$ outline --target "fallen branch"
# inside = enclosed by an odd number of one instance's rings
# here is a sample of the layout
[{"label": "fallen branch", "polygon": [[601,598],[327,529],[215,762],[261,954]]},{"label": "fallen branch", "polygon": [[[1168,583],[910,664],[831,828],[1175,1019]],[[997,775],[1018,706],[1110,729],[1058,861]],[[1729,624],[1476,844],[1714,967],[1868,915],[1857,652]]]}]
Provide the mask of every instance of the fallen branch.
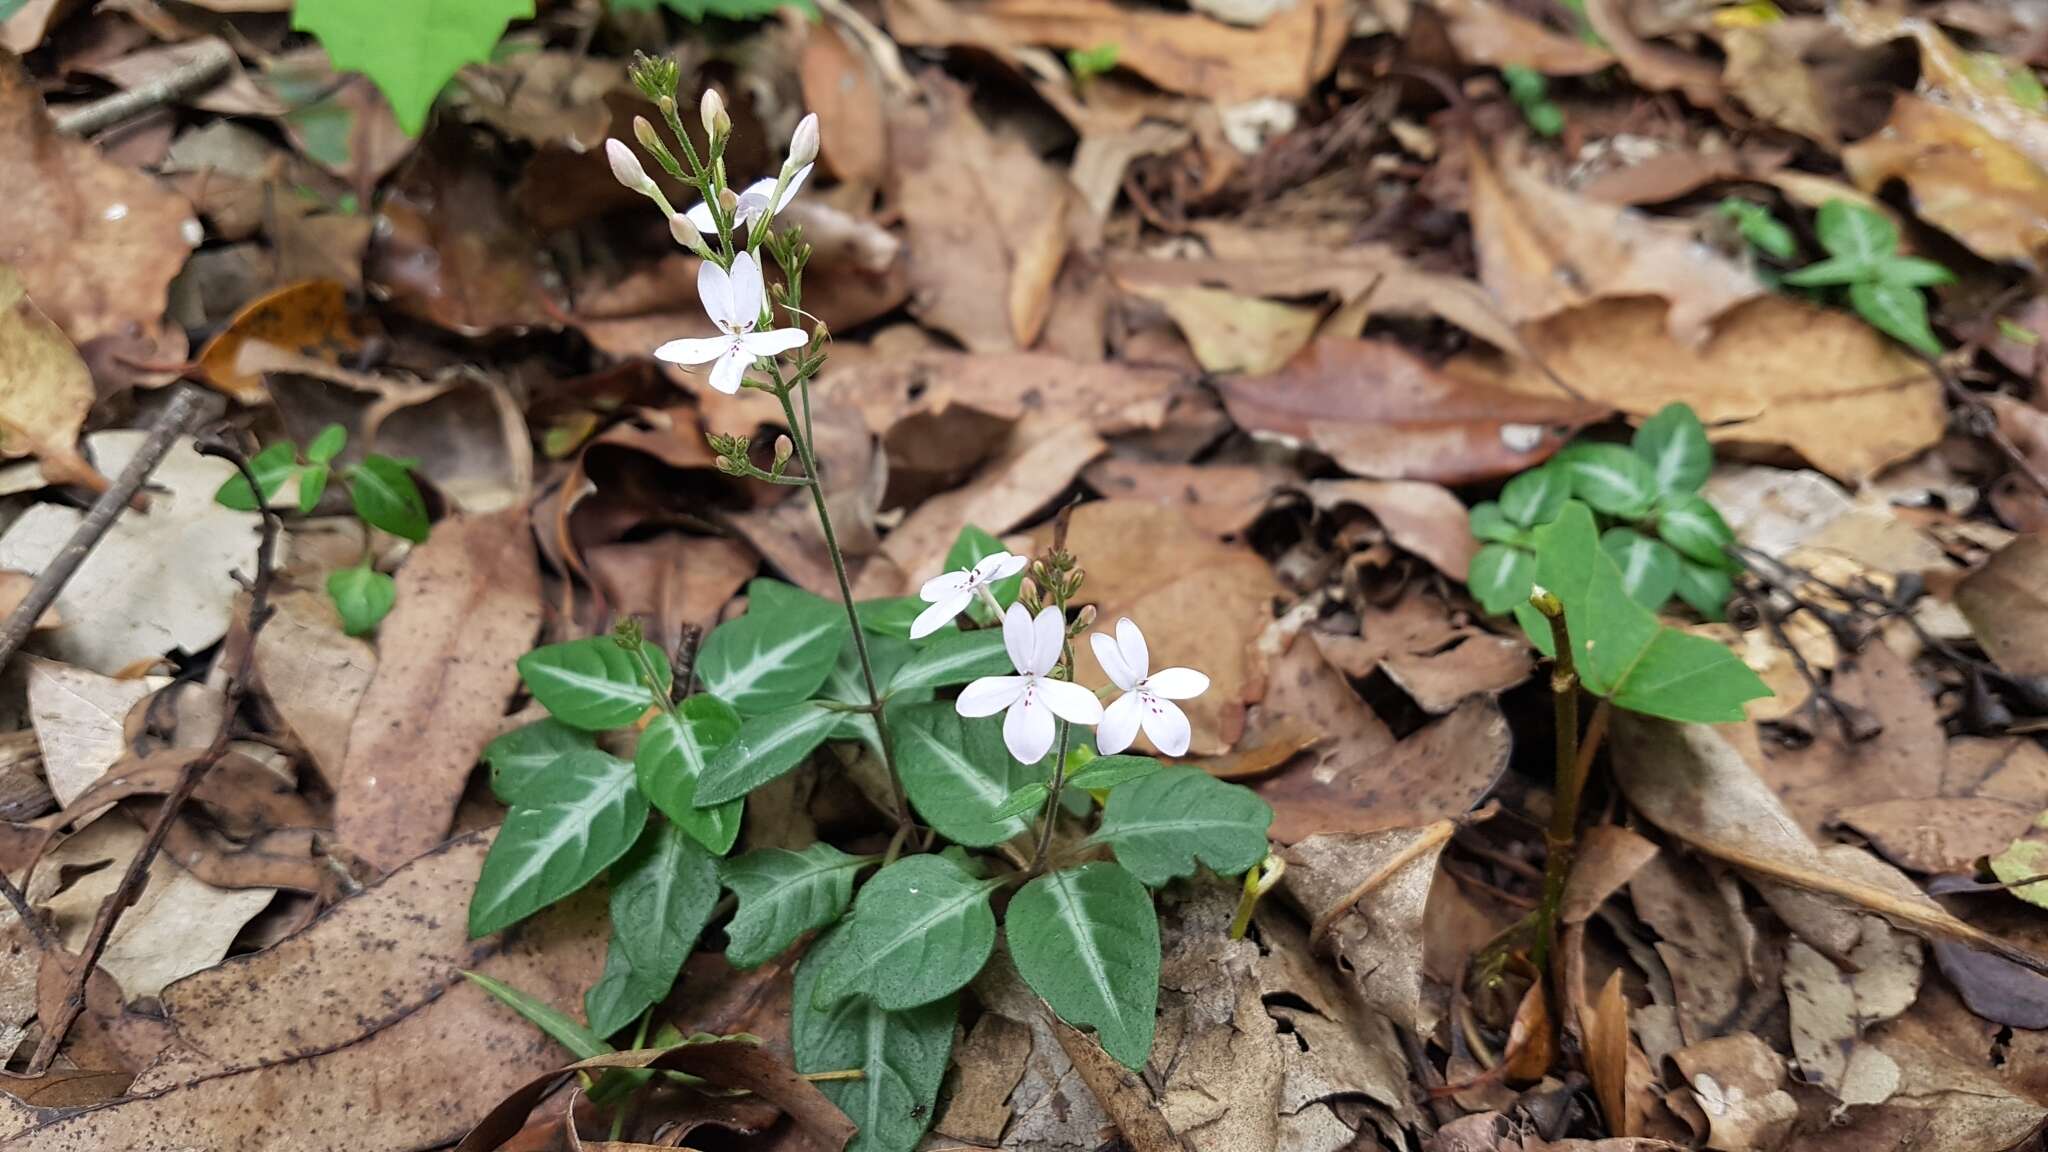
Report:
[{"label": "fallen branch", "polygon": [[209,87],[223,76],[236,59],[235,51],[221,40],[201,45],[200,52],[187,62],[149,82],[66,111],[53,119],[58,132],[86,135],[114,125],[140,113]]}]

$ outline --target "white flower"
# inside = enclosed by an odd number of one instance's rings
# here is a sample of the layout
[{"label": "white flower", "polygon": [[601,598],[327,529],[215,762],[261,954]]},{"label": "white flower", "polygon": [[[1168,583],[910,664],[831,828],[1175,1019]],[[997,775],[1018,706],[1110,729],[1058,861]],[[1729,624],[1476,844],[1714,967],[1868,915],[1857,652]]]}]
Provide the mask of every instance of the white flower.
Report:
[{"label": "white flower", "polygon": [[980,678],[967,685],[956,702],[956,711],[965,718],[985,717],[1007,709],[1003,735],[1009,751],[1020,763],[1035,764],[1049,752],[1055,737],[1055,716],[1076,724],[1091,725],[1102,719],[1103,711],[1094,694],[1072,682],[1053,679],[1048,676],[1061,657],[1066,622],[1058,608],[1049,604],[1034,618],[1021,605],[1013,604],[1003,618],[1003,639],[1017,675]]},{"label": "white flower", "polygon": [[1027,558],[1003,550],[983,558],[968,568],[946,572],[927,581],[920,590],[921,598],[931,604],[913,622],[909,635],[913,640],[933,633],[964,611],[977,595],[986,596],[992,608],[996,606],[990,589],[993,584],[1017,574],[1029,563]]},{"label": "white flower", "polygon": [[[764,214],[772,216],[784,209],[794,198],[811,172],[814,165],[805,164],[790,175],[781,195],[770,208],[770,199],[774,194],[777,180],[772,178],[758,181],[748,186],[739,196],[734,215],[735,233],[742,233]],[[699,202],[686,213],[688,219],[707,235],[715,233],[716,224],[708,203]]]},{"label": "white flower", "polygon": [[1209,677],[1191,668],[1177,667],[1149,673],[1149,650],[1141,630],[1127,617],[1117,622],[1115,639],[1100,631],[1090,637],[1093,650],[1110,680],[1125,693],[1107,707],[1097,734],[1097,748],[1102,755],[1114,755],[1130,747],[1141,725],[1161,755],[1178,757],[1186,753],[1191,737],[1190,721],[1173,701],[1194,698],[1209,689]]},{"label": "white flower", "polygon": [[811,165],[818,153],[820,140],[818,115],[814,112],[808,114],[801,119],[793,134],[785,167],[792,170]]},{"label": "white flower", "polygon": [[725,110],[722,98],[715,89],[707,88],[700,99],[700,118],[707,136],[715,136],[730,128],[730,121]]},{"label": "white flower", "polygon": [[693,366],[716,361],[709,382],[718,391],[729,394],[738,392],[746,370],[757,358],[770,357],[802,346],[808,340],[802,330],[794,327],[754,332],[766,303],[765,288],[759,267],[751,254],[743,251],[736,255],[729,273],[707,258],[700,266],[698,289],[704,309],[724,335],[718,337],[677,339],[664,344],[655,351],[657,358],[677,364]]},{"label": "white flower", "polygon": [[631,148],[615,137],[606,140],[606,154],[614,177],[621,185],[644,195],[650,194],[655,188],[654,182],[646,173],[643,166]]}]

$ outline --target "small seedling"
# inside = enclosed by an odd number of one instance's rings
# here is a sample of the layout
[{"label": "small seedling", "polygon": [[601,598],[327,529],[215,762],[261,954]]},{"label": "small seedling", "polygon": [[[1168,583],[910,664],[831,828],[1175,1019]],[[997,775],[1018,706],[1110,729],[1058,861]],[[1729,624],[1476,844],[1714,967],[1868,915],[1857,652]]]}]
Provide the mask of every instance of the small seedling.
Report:
[{"label": "small seedling", "polygon": [[1927,356],[1939,356],[1944,349],[1930,327],[1923,288],[1954,282],[1954,275],[1935,261],[1899,255],[1899,234],[1893,223],[1878,210],[1839,198],[1825,203],[1816,214],[1816,233],[1829,258],[1786,274],[1782,281],[1794,287],[1843,288],[1851,308],[1874,327]]},{"label": "small seedling", "polygon": [[1511,99],[1521,111],[1532,130],[1547,138],[1553,138],[1561,134],[1564,126],[1564,117],[1561,109],[1549,98],[1547,78],[1541,73],[1526,67],[1510,66],[1502,69],[1501,73]]}]

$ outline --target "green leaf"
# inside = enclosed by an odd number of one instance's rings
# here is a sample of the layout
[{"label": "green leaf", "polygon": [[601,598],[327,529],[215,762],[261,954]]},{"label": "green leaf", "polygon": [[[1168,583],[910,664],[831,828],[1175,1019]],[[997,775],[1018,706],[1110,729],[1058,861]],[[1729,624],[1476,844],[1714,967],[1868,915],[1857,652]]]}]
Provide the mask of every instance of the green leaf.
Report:
[{"label": "green leaf", "polygon": [[1120,862],[1144,883],[1156,888],[1175,878],[1194,875],[1197,860],[1224,876],[1242,873],[1263,859],[1269,850],[1266,834],[1275,814],[1267,803],[1247,788],[1211,777],[1198,767],[1169,767],[1112,790],[1099,829],[1088,842],[1110,844]]},{"label": "green leaf", "polygon": [[1568,473],[1558,466],[1546,464],[1514,476],[1503,488],[1500,499],[1500,510],[1507,519],[1525,528],[1549,522],[1555,517],[1571,494],[1571,479]]},{"label": "green leaf", "polygon": [[298,469],[299,484],[298,493],[298,509],[302,515],[312,515],[325,492],[330,476],[330,467],[323,463],[307,464]]},{"label": "green leaf", "polygon": [[1558,455],[1556,465],[1564,468],[1571,479],[1573,494],[1601,512],[1625,520],[1638,519],[1647,512],[1657,491],[1654,477],[1648,464],[1631,449],[1617,444],[1581,442],[1570,446]]},{"label": "green leaf", "polygon": [[1676,591],[1677,595],[1708,621],[1719,621],[1725,619],[1725,606],[1734,588],[1732,577],[1723,568],[1701,565],[1689,559],[1682,562]]},{"label": "green leaf", "polygon": [[1816,235],[1822,246],[1832,256],[1873,266],[1895,254],[1898,247],[1898,230],[1883,213],[1843,198],[1825,202],[1817,211],[1815,223]]},{"label": "green leaf", "polygon": [[292,29],[317,36],[337,70],[358,71],[368,76],[386,96],[404,133],[417,138],[425,125],[427,114],[440,91],[464,64],[485,62],[510,21],[534,16],[533,0],[295,0]]},{"label": "green leaf", "polygon": [[1781,279],[1784,284],[1796,287],[1823,287],[1843,285],[1870,279],[1876,275],[1876,266],[1864,260],[1844,257],[1831,257],[1802,268],[1785,273]]},{"label": "green leaf", "polygon": [[900,1011],[941,999],[964,987],[983,967],[994,946],[996,922],[988,900],[999,881],[977,879],[950,860],[934,855],[915,855],[883,868],[860,889],[849,924],[844,953],[821,973],[814,995],[824,1004],[857,992],[885,1010]]},{"label": "green leaf", "polygon": [[1740,233],[1753,247],[1781,261],[1789,261],[1796,256],[1797,248],[1795,236],[1789,227],[1775,217],[1767,207],[1738,197],[1730,196],[1721,201],[1718,207],[1722,214],[1734,220]]},{"label": "green leaf", "polygon": [[[866,709],[870,699],[857,649],[850,643],[842,647],[838,658],[815,697]],[[888,685],[897,672],[918,651],[911,641],[888,636],[868,635],[865,639],[876,682],[884,700],[889,698]],[[827,739],[864,742],[881,756],[879,731],[872,715],[864,711],[851,711],[844,714]],[[930,700],[933,694],[929,689],[912,690],[902,693],[902,699],[913,701]]]},{"label": "green leaf", "polygon": [[799,851],[766,848],[723,863],[722,882],[737,896],[737,910],[725,930],[729,943],[726,958],[735,969],[754,968],[784,951],[798,936],[836,921],[851,901],[856,873],[878,858],[851,856],[820,840]]},{"label": "green leaf", "polygon": [[1711,503],[1696,494],[1674,502],[1657,515],[1657,532],[1662,539],[1687,557],[1702,564],[1724,567],[1728,564],[1727,548],[1735,541],[1732,531]]},{"label": "green leaf", "polygon": [[1149,757],[1130,755],[1116,755],[1095,758],[1067,779],[1070,786],[1091,791],[1107,791],[1124,784],[1144,778],[1162,770],[1165,766],[1159,761]]},{"label": "green leaf", "polygon": [[864,630],[873,635],[908,640],[910,628],[916,617],[927,605],[919,597],[909,596],[862,601],[855,604],[856,613]]},{"label": "green leaf", "polygon": [[735,735],[710,761],[698,782],[695,803],[701,809],[736,800],[793,769],[823,742],[845,713],[812,701],[743,721]]},{"label": "green leaf", "polygon": [[1524,530],[1508,518],[1497,503],[1489,501],[1472,507],[1468,514],[1468,524],[1473,537],[1482,541],[1509,544],[1517,542],[1523,535]]},{"label": "green leaf", "polygon": [[357,514],[367,524],[415,542],[425,541],[429,533],[429,521],[425,503],[407,467],[401,461],[371,453],[351,472],[350,493]]},{"label": "green leaf", "polygon": [[1929,357],[1939,357],[1944,349],[1931,329],[1923,296],[1920,289],[1887,283],[1859,282],[1849,286],[1849,300],[1856,312],[1875,328]]},{"label": "green leaf", "polygon": [[635,991],[657,1001],[666,997],[709,920],[721,890],[717,859],[677,824],[664,821],[645,830],[631,851],[613,868],[610,900],[613,946],[622,952],[629,966]]},{"label": "green leaf", "polygon": [[1884,283],[1905,287],[1930,287],[1954,283],[1956,278],[1952,272],[1943,266],[1930,260],[1914,257],[1898,257],[1878,265],[1877,278]]},{"label": "green leaf", "polygon": [[744,799],[736,799],[718,807],[696,808],[696,788],[711,759],[737,735],[741,721],[731,706],[713,696],[700,694],[685,699],[677,708],[681,723],[665,709],[657,712],[641,733],[635,756],[636,778],[641,791],[653,805],[715,855],[724,856],[736,840],[743,819]]},{"label": "green leaf", "polygon": [[937,636],[898,670],[888,684],[887,693],[892,696],[905,691],[963,684],[980,677],[1006,675],[1014,671],[999,628]]},{"label": "green leaf", "polygon": [[1033,781],[1018,789],[991,813],[989,818],[998,820],[1016,816],[1022,816],[1034,813],[1041,809],[1050,795],[1050,789],[1045,783]]},{"label": "green leaf", "polygon": [[748,614],[715,628],[700,650],[697,671],[710,691],[734,706],[742,716],[756,716],[786,708],[810,697],[826,679],[848,639],[850,629],[843,607],[806,594],[800,597],[771,592],[765,602],[757,590],[774,582],[756,581],[751,588]]},{"label": "green leaf", "polygon": [[1526,602],[1536,578],[1537,563],[1534,554],[1521,548],[1491,543],[1483,546],[1477,551],[1468,568],[1468,588],[1487,614],[1498,615]]},{"label": "green leaf", "polygon": [[633,968],[622,949],[616,922],[607,945],[606,962],[602,975],[584,994],[584,1009],[590,1032],[603,1038],[614,1035],[630,1024],[644,1011],[663,997],[652,995],[646,983],[634,980]]},{"label": "green leaf", "polygon": [[1639,604],[1654,611],[1669,599],[1678,582],[1680,561],[1676,552],[1663,542],[1645,537],[1631,528],[1616,526],[1601,536],[1601,546],[1620,571],[1623,591]]},{"label": "green leaf", "polygon": [[341,424],[330,423],[324,427],[307,446],[304,459],[313,464],[331,464],[345,447],[347,439],[347,431]]},{"label": "green leaf", "polygon": [[814,991],[820,973],[840,960],[847,947],[849,932],[843,926],[826,934],[808,951],[796,969],[791,1004],[790,1034],[796,1071],[803,1074],[859,1068],[863,1079],[819,1082],[816,1086],[858,1126],[846,1152],[907,1152],[916,1147],[930,1123],[950,1055],[958,1008],[957,997],[946,997],[906,1011],[887,1012],[860,996],[845,997],[821,1009]]},{"label": "green leaf", "polygon": [[393,577],[368,567],[352,567],[331,572],[327,580],[327,591],[341,618],[345,633],[351,636],[362,636],[374,631],[381,621],[395,607],[396,587]]},{"label": "green leaf", "polygon": [[949,701],[892,708],[888,713],[898,773],[910,801],[926,822],[949,840],[970,847],[990,847],[1028,832],[1030,824],[1019,816],[998,817],[993,814],[1017,789],[1044,776],[1037,766],[1019,764],[1009,754],[1002,735],[1002,718],[962,719]]},{"label": "green leaf", "polygon": [[1633,451],[1649,465],[1655,492],[1661,495],[1696,492],[1707,479],[1712,469],[1713,455],[1704,426],[1688,404],[1675,403],[1667,405],[1647,420],[1636,432],[1632,444]]},{"label": "green leaf", "polygon": [[[971,524],[963,528],[944,560],[944,570],[951,571],[970,568],[984,557],[1007,550],[1000,540],[982,529]],[[998,605],[1005,610],[1017,599],[1025,572],[1021,572],[991,585],[990,590]],[[968,612],[972,619],[985,626],[995,624],[998,617],[978,598],[971,602]]]},{"label": "green leaf", "polygon": [[268,505],[296,470],[296,446],[290,441],[277,441],[249,458],[249,470],[254,476],[261,493],[260,504],[246,477],[238,470],[221,485],[213,497],[218,504],[239,511],[256,511],[260,505]]},{"label": "green leaf", "polygon": [[[653,692],[643,679],[638,661],[611,636],[596,636],[537,648],[518,659],[518,670],[528,691],[557,719],[578,728],[594,731],[629,726],[655,704]],[[668,693],[672,678],[665,655],[657,648],[642,641],[641,650],[653,666],[662,694]]]},{"label": "green leaf", "polygon": [[1115,68],[1120,55],[1120,47],[1115,41],[1105,41],[1084,49],[1079,48],[1067,50],[1065,57],[1069,70],[1077,81],[1082,81],[1107,73]]},{"label": "green leaf", "polygon": [[648,805],[634,784],[633,765],[595,749],[572,752],[557,759],[509,812],[483,866],[469,909],[469,934],[475,938],[504,928],[581,888],[631,848],[647,818]]},{"label": "green leaf", "polygon": [[1110,862],[1096,862],[1037,877],[1016,894],[1005,913],[1005,939],[1018,973],[1061,1019],[1077,1027],[1093,1028],[1104,1050],[1133,1072],[1143,1068],[1153,1043],[1162,950],[1156,915],[1147,889],[1126,869]]},{"label": "green leaf", "polygon": [[516,804],[555,761],[566,754],[595,748],[594,737],[553,719],[543,719],[498,736],[484,749],[483,758],[490,770],[490,785],[494,795],[507,806]]},{"label": "green leaf", "polygon": [[571,1018],[532,996],[484,974],[465,970],[461,975],[484,989],[565,1047],[579,1060],[586,1060],[615,1051],[605,1040]]}]

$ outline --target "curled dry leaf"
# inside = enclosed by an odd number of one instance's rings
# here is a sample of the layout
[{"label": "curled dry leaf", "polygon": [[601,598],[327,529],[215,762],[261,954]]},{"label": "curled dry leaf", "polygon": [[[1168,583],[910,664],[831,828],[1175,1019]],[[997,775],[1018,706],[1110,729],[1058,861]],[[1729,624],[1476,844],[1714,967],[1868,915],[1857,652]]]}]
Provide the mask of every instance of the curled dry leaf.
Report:
[{"label": "curled dry leaf", "polygon": [[276,709],[287,731],[301,744],[313,766],[331,789],[342,781],[349,735],[358,709],[377,671],[377,652],[366,640],[345,635],[330,597],[310,591],[298,590],[273,598],[274,613],[258,635],[253,657],[264,695]]},{"label": "curled dry leaf", "polygon": [[1712,110],[1721,106],[1723,96],[1721,70],[1710,60],[1643,39],[1632,25],[1629,7],[1615,0],[1586,0],[1584,7],[1585,21],[1613,54],[1635,85],[1651,91],[1677,91],[1696,107]]},{"label": "curled dry leaf", "polygon": [[1351,977],[1352,989],[1364,1005],[1402,1027],[1428,1032],[1434,1028],[1423,998],[1423,917],[1440,855],[1456,826],[1448,819],[1421,826],[1361,834],[1318,835],[1291,846],[1285,855],[1290,864],[1281,884],[1288,897],[1312,921],[1311,944],[1331,949]]},{"label": "curled dry leaf", "polygon": [[1483,693],[1498,693],[1526,682],[1532,666],[1527,644],[1454,620],[1451,605],[1418,590],[1387,608],[1365,606],[1359,615],[1359,631],[1355,635],[1313,630],[1309,633],[1329,663],[1354,680],[1364,680],[1381,670],[1426,712],[1439,716],[1450,712],[1469,697]]},{"label": "curled dry leaf", "polygon": [[1953,596],[1986,652],[2007,672],[2021,676],[2048,676],[2048,537],[2026,534],[2015,539],[1962,581]]},{"label": "curled dry leaf", "polygon": [[1438,0],[1432,5],[1446,20],[1448,35],[1460,58],[1468,64],[1495,67],[1522,67],[1555,77],[1593,74],[1614,63],[1614,56],[1606,50],[1557,31],[1494,0]]},{"label": "curled dry leaf", "polygon": [[262,358],[244,368],[242,354],[281,350],[292,355],[321,359],[339,364],[345,356],[361,349],[361,341],[349,319],[346,287],[338,282],[317,280],[292,284],[252,301],[236,315],[231,323],[204,346],[197,360],[205,381],[245,404],[261,404],[270,401],[262,380]]},{"label": "curled dry leaf", "polygon": [[1895,103],[1883,131],[1843,150],[1842,160],[1858,187],[1875,195],[1894,179],[1903,180],[1912,196],[1915,212],[1924,220],[1956,237],[1978,254],[1990,260],[2016,262],[2038,270],[2048,249],[2048,167],[1984,128],[1978,121],[1955,109],[1906,95]]},{"label": "curled dry leaf", "polygon": [[1374,515],[1395,544],[1427,560],[1443,574],[1461,582],[1465,580],[1468,566],[1478,546],[1469,530],[1466,506],[1454,494],[1437,484],[1414,481],[1337,480],[1312,482],[1307,486],[1311,500],[1320,508],[1327,509],[1348,503],[1363,507]]},{"label": "curled dry leaf", "polygon": [[1786,1089],[1788,1081],[1784,1060],[1754,1033],[1745,1032],[1703,1041],[1672,1054],[1678,1070],[1711,1125],[1706,1146],[1719,1152],[1754,1152],[1779,1147],[1798,1119],[1798,1104]]},{"label": "curled dry leaf", "polygon": [[0,262],[0,458],[33,454],[39,461],[45,476],[60,482],[80,482],[103,488],[107,482],[76,452],[76,440],[96,396],[91,372],[59,327],[30,300],[20,275],[11,266]]}]

